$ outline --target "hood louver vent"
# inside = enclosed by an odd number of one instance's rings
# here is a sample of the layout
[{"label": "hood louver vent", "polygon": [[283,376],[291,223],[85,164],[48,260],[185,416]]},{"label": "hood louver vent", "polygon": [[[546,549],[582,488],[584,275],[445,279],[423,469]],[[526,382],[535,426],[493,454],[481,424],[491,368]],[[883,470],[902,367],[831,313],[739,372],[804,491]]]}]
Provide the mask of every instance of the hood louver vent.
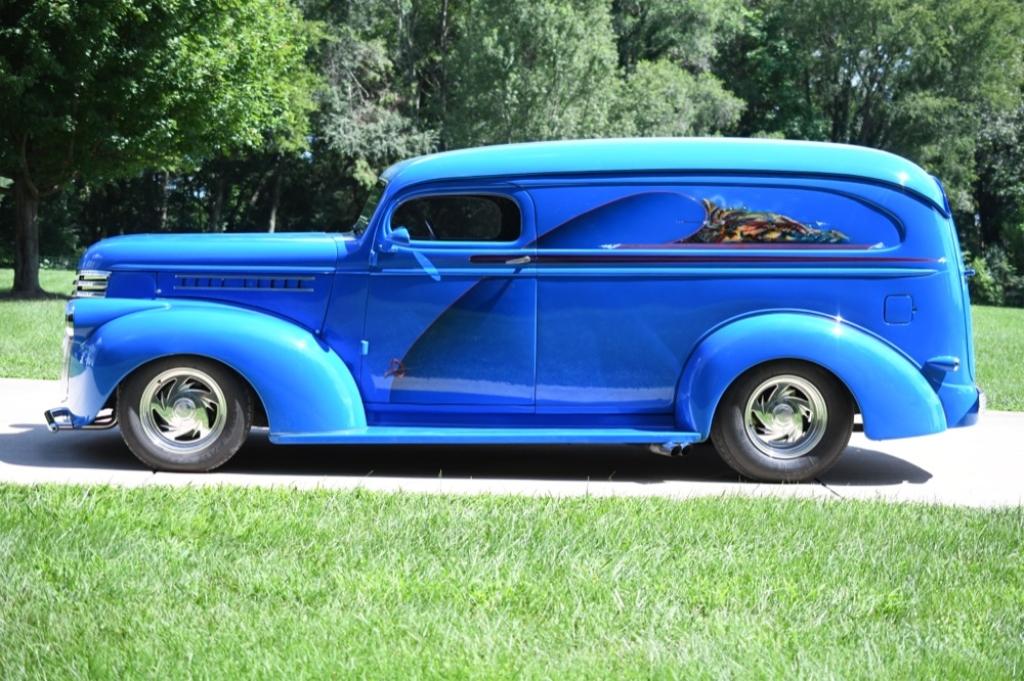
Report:
[{"label": "hood louver vent", "polygon": [[107,291],[110,272],[94,270],[79,270],[76,275],[76,279],[72,293],[72,297],[105,297]]},{"label": "hood louver vent", "polygon": [[314,278],[303,276],[277,276],[227,274],[223,275],[175,275],[174,290],[233,291],[309,292],[313,291]]}]

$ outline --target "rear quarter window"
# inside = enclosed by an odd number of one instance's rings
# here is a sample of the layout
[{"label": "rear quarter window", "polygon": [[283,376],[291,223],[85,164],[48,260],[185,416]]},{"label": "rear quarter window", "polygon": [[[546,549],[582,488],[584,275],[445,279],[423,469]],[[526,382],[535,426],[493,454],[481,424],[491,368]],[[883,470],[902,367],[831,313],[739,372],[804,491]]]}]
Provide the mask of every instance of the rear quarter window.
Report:
[{"label": "rear quarter window", "polygon": [[539,246],[545,248],[732,247],[776,247],[854,249],[882,248],[900,243],[902,233],[894,219],[867,202],[842,193],[807,188],[729,185],[653,186],[610,186],[602,187],[551,187],[531,191],[538,209]]}]

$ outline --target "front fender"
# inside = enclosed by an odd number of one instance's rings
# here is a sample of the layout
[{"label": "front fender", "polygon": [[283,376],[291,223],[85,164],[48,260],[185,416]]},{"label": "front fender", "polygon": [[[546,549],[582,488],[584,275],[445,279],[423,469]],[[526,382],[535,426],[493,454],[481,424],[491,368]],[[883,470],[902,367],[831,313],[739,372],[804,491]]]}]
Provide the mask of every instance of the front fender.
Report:
[{"label": "front fender", "polygon": [[709,435],[715,411],[725,391],[744,372],[764,362],[786,359],[801,360],[816,364],[832,372],[851,392],[862,412],[866,436],[873,439],[907,437],[940,432],[946,428],[946,419],[938,396],[912,361],[883,341],[840,319],[799,312],[778,312],[746,317],[727,323],[704,338],[687,361],[680,380],[676,403],[676,421],[681,429],[699,432],[705,437]]},{"label": "front fender", "polygon": [[130,373],[143,364],[159,358],[179,354],[201,355],[231,367],[248,381],[262,401],[272,434],[315,433],[365,427],[366,421],[362,401],[351,372],[338,355],[313,334],[293,323],[262,313],[220,304],[197,301],[150,301],[124,306],[112,300],[82,300],[74,301],[76,335],[72,344],[68,403],[78,425],[91,422],[119,384]]}]

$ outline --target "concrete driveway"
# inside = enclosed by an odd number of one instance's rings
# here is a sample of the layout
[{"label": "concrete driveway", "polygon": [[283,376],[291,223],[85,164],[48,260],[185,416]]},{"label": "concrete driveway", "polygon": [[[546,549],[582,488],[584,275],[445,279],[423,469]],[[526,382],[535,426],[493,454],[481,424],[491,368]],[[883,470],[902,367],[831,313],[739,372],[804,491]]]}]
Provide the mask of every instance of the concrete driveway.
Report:
[{"label": "concrete driveway", "polygon": [[60,391],[57,382],[0,378],[0,481],[24,483],[50,482],[191,485],[223,484],[343,488],[454,493],[509,493],[552,496],[583,495],[663,496],[678,498],[730,494],[921,501],[981,507],[1019,505],[1024,499],[1024,413],[987,412],[978,426],[910,440],[873,442],[856,432],[841,461],[819,481],[803,484],[769,485],[741,482],[708,446],[699,446],[680,459],[661,458],[635,446],[463,446],[369,447],[363,446],[309,447],[272,445],[257,431],[230,463],[212,474],[154,473],[145,469],[124,446],[117,430],[48,433],[42,417],[43,409],[59,404]]}]

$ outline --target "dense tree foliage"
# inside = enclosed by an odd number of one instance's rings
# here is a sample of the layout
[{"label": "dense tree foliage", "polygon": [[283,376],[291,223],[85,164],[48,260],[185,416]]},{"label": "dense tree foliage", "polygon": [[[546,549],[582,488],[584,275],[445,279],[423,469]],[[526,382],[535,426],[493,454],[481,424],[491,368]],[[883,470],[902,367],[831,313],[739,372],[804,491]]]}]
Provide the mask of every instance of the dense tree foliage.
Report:
[{"label": "dense tree foliage", "polygon": [[973,282],[977,301],[1024,304],[1024,288],[1014,271],[1024,271],[1024,197],[1019,152],[1022,69],[1021,48],[1024,43],[1024,6],[1014,0],[765,0],[748,2],[749,23],[722,52],[715,70],[747,107],[735,132],[742,135],[771,134],[785,137],[850,143],[885,149],[911,158],[942,179],[958,219],[962,240],[980,276]]},{"label": "dense tree foliage", "polygon": [[[30,2],[0,9],[0,158],[0,174],[16,180],[5,191],[17,195],[24,173],[19,144],[28,130],[28,165],[38,194],[53,194],[38,205],[43,257],[66,258],[98,238],[121,232],[176,230],[340,229],[352,220],[379,171],[398,159],[437,150],[511,141],[594,136],[758,135],[845,142],[887,149],[911,158],[942,178],[951,197],[965,248],[976,270],[975,297],[986,302],[1024,305],[1024,7],[1016,0],[542,0],[291,0],[226,0],[196,4],[173,0],[111,0],[102,3]],[[23,258],[14,248],[15,202],[0,203],[0,260]],[[73,141],[75,161],[64,160]]]},{"label": "dense tree foliage", "polygon": [[150,168],[183,167],[261,143],[266,135],[294,145],[306,130],[311,73],[306,72],[307,29],[298,12],[283,0],[220,0],[214,3],[195,3],[182,0],[110,0],[95,2],[38,0],[0,4],[0,174],[11,178],[15,209],[15,291],[38,293],[37,217],[39,200],[60,190],[75,177],[94,183],[132,175]]},{"label": "dense tree foliage", "polygon": [[466,0],[457,25],[457,32],[446,69],[451,83],[446,121],[446,144],[458,147],[488,142],[601,136],[609,129],[609,112],[615,92],[616,56],[610,17],[605,0],[537,0],[527,3]]},{"label": "dense tree foliage", "polygon": [[955,208],[971,210],[971,187],[976,175],[974,150],[987,114],[1012,108],[1019,96],[1021,77],[1021,5],[1015,0],[790,0],[754,3],[753,29],[738,36],[721,65],[731,88],[749,104],[739,132],[777,131],[788,137],[834,141],[887,149],[916,160],[943,178]]}]

